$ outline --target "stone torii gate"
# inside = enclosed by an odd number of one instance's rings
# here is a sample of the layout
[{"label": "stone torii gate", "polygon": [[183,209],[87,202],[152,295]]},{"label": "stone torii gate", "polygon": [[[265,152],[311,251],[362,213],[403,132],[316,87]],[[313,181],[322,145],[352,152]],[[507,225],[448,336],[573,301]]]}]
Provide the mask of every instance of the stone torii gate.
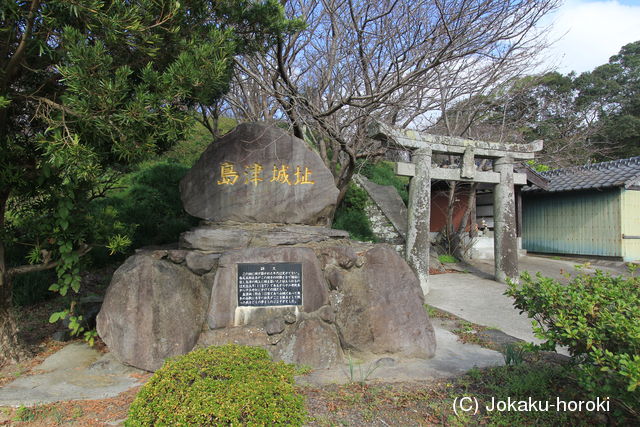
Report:
[{"label": "stone torii gate", "polygon": [[[418,277],[424,293],[428,293],[430,234],[430,218],[431,180],[449,180],[495,184],[494,191],[494,235],[495,279],[504,283],[509,278],[517,279],[518,275],[518,265],[514,184],[525,185],[527,181],[525,174],[514,173],[514,161],[534,159],[534,153],[542,149],[543,141],[537,141],[527,144],[497,143],[472,140],[454,137],[432,135],[416,131],[396,129],[379,122],[374,122],[369,128],[368,137],[412,151],[412,163],[397,163],[396,174],[411,177],[409,193],[408,220],[408,228],[406,240],[406,255],[408,263],[412,266]],[[433,153],[438,153],[461,156],[460,168],[446,168],[432,167],[431,161]],[[475,164],[475,157],[493,159],[493,171],[478,171]]]}]

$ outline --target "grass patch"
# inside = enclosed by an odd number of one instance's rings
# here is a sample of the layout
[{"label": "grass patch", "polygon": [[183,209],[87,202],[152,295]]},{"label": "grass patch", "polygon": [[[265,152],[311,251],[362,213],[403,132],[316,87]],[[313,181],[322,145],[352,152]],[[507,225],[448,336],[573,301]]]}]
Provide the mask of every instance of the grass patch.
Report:
[{"label": "grass patch", "polygon": [[483,326],[479,325],[460,319],[457,322],[457,327],[451,331],[453,333],[458,336],[459,340],[464,343],[471,343],[480,345],[484,345],[484,341],[478,337],[478,333],[487,329]]},{"label": "grass patch", "polygon": [[[440,425],[463,426],[472,425],[517,426],[523,425],[548,426],[566,425],[581,426],[604,424],[608,421],[628,426],[634,420],[615,418],[610,414],[601,414],[589,412],[537,411],[526,412],[506,411],[489,411],[493,399],[536,400],[555,404],[557,398],[566,401],[585,400],[586,396],[581,394],[565,366],[545,363],[525,363],[517,366],[506,366],[484,369],[474,368],[465,375],[454,379],[426,384],[382,384],[370,385],[354,384],[326,386],[322,388],[303,387],[299,390],[305,394],[311,419],[308,425],[414,425]],[[455,413],[453,409],[454,400],[462,397],[477,399],[479,406],[477,414],[461,412]]]},{"label": "grass patch", "polygon": [[452,320],[457,320],[460,318],[452,314],[434,307],[427,304],[424,304],[425,309],[430,318],[434,318]]},{"label": "grass patch", "polygon": [[439,255],[438,258],[439,261],[444,264],[447,263],[458,263],[459,261],[457,258],[452,255],[446,254],[442,254],[444,255]]}]

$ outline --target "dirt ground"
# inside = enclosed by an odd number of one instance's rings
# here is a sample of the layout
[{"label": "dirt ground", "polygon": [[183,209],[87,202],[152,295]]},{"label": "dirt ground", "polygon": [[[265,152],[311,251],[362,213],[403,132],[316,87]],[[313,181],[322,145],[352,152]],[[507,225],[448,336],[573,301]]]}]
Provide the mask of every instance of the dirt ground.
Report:
[{"label": "dirt ground", "polygon": [[[360,426],[429,426],[470,425],[469,419],[459,417],[454,413],[452,404],[455,398],[468,392],[470,384],[479,383],[464,376],[441,380],[394,383],[371,381],[357,381],[341,385],[333,384],[318,386],[298,386],[298,392],[305,397],[308,420],[306,424],[312,426],[330,426],[337,425]],[[113,398],[62,402],[21,408],[0,407],[0,425],[17,426],[106,426],[123,425],[130,406],[140,388],[135,387]],[[455,332],[463,342],[471,342],[495,349],[509,342],[513,342],[512,338],[470,323],[434,308],[428,308],[430,316],[437,322]],[[53,341],[42,331],[43,341],[36,346],[33,357],[16,365],[3,366],[0,372],[0,385],[5,384],[19,376],[37,373],[39,364],[48,356],[68,344]],[[151,377],[151,373],[135,374],[138,379],[145,381]],[[33,307],[34,313],[45,312],[42,308]],[[96,344],[105,352],[105,346],[100,341]],[[35,339],[35,330],[31,330],[31,339]]]},{"label": "dirt ground", "polygon": [[[298,386],[298,392],[305,396],[309,425],[325,426],[332,425],[399,425],[447,425],[451,410],[450,396],[455,388],[448,379],[428,382],[422,381],[392,384],[381,382],[352,383],[344,385]],[[115,397],[97,400],[81,400],[18,408],[0,406],[0,425],[21,426],[105,426],[122,425],[127,416],[128,410],[140,387],[135,387]],[[3,366],[0,370],[0,387],[19,377],[37,373],[42,361],[68,344],[54,341],[49,337],[56,328],[47,325],[46,320],[55,302],[49,301],[24,309],[21,314],[22,318],[29,321],[23,325],[23,339],[29,343],[34,355],[18,364]],[[461,341],[470,341],[492,347],[491,342],[474,333],[474,326],[449,314],[430,308],[429,312],[435,321],[447,323],[449,329],[458,333]],[[99,339],[95,345],[102,351],[109,351]],[[152,375],[147,373],[135,377],[145,382]],[[484,328],[475,327],[479,332]],[[48,327],[35,327],[39,324]]]},{"label": "dirt ground", "polygon": [[[342,425],[357,426],[431,426],[500,424],[507,425],[589,425],[612,422],[607,418],[580,415],[576,418],[546,419],[524,419],[521,424],[517,419],[497,420],[484,413],[474,418],[457,415],[453,409],[454,398],[473,392],[483,396],[493,391],[487,391],[487,386],[495,376],[492,369],[477,370],[451,379],[399,383],[369,382],[353,382],[343,385],[330,384],[323,386],[299,386],[298,390],[305,398],[308,417],[307,425],[318,426]],[[123,425],[129,409],[140,387],[135,387],[115,397],[105,399],[63,402],[31,407],[0,407],[0,425],[21,426],[104,426]],[[33,352],[32,357],[19,363],[0,367],[0,387],[20,376],[37,373],[37,366],[48,356],[68,344],[54,341],[50,338],[56,327],[47,323],[48,316],[61,302],[56,299],[21,309],[20,315],[22,328],[21,336],[30,346]],[[464,342],[471,342],[494,349],[513,341],[511,337],[468,322],[428,306],[429,315],[444,324]],[[104,278],[88,277],[101,285],[84,288],[94,291],[103,286]],[[136,377],[143,381],[148,380],[152,374],[144,373]],[[571,389],[558,382],[558,390],[564,392]],[[104,344],[98,340],[96,345],[105,352]],[[551,358],[543,363],[563,363]]]}]

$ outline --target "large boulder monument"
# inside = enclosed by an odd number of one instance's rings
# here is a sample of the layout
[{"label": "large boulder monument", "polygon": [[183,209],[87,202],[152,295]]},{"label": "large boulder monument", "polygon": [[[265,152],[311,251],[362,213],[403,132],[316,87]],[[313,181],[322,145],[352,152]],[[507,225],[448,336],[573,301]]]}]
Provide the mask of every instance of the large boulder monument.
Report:
[{"label": "large boulder monument", "polygon": [[347,351],[360,357],[431,358],[435,352],[434,330],[423,306],[423,294],[414,272],[391,246],[351,241],[347,232],[328,228],[338,194],[332,175],[320,158],[305,142],[277,128],[261,124],[241,124],[234,130],[210,145],[179,185],[186,212],[203,220],[198,227],[182,234],[176,247],[138,250],[115,272],[97,319],[97,332],[117,358],[126,364],[150,371],[159,369],[166,358],[186,353],[196,347],[232,343],[260,346],[268,350],[275,359],[320,368],[328,368],[341,364]]}]

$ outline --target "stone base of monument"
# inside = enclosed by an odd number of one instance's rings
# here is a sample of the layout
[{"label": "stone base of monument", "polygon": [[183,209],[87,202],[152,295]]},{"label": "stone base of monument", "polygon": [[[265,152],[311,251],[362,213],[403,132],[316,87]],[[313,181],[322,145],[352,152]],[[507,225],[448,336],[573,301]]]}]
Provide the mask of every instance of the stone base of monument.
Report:
[{"label": "stone base of monument", "polygon": [[272,224],[206,223],[182,234],[179,249],[138,251],[117,270],[106,293],[102,309],[97,318],[98,333],[116,357],[126,364],[150,371],[157,370],[166,358],[190,352],[194,347],[233,343],[259,346],[267,349],[275,359],[320,368],[329,368],[343,362],[345,352],[380,357],[429,358],[435,354],[435,338],[433,328],[423,306],[423,295],[415,274],[391,246],[350,241],[346,232],[315,226]]}]

